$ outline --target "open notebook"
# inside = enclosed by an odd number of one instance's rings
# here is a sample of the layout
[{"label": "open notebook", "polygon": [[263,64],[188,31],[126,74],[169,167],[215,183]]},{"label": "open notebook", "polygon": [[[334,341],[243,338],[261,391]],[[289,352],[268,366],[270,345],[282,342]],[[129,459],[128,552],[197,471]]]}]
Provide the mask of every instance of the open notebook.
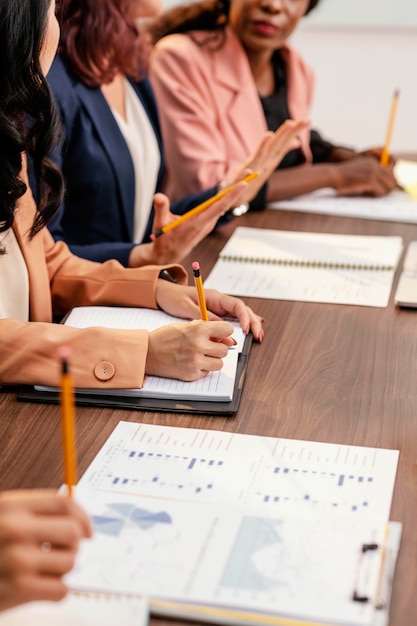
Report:
[{"label": "open notebook", "polygon": [[151,613],[193,619],[223,624],[244,624],[373,626],[387,623],[389,597],[402,526],[388,521],[398,457],[398,451],[238,434],[226,432],[120,422],[77,485],[75,497],[90,515],[94,528],[93,539],[84,541],[77,563],[66,582],[75,590],[141,594],[148,597]]},{"label": "open notebook", "polygon": [[233,295],[275,299],[382,307],[387,306],[395,272],[403,248],[402,237],[366,236],[314,233],[238,227],[223,248],[213,269],[205,282],[206,288],[216,288]]},{"label": "open notebook", "polygon": [[[251,336],[245,336],[237,321],[233,320],[234,331],[233,336],[237,342],[236,346],[229,348],[227,356],[223,360],[223,368],[216,372],[209,372],[207,376],[195,382],[187,382],[147,375],[142,389],[76,389],[77,404],[112,405],[121,408],[134,408],[148,410],[161,410],[170,411],[232,414],[237,410],[244,381],[247,359],[251,344]],[[150,331],[162,326],[176,322],[184,322],[184,320],[170,316],[162,311],[150,309],[96,306],[74,308],[64,321],[66,325],[81,328],[97,326],[126,329],[145,328]],[[19,394],[19,399],[46,401],[57,400],[58,389],[41,386],[23,389]]]}]

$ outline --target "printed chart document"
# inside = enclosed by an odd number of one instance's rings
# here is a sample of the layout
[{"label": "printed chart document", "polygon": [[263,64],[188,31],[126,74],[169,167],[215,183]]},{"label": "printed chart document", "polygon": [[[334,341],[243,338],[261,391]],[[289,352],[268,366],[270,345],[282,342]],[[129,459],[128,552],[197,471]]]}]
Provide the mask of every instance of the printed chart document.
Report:
[{"label": "printed chart document", "polygon": [[[233,415],[237,411],[244,383],[249,354],[253,336],[244,334],[237,320],[227,318],[234,328],[233,336],[238,344],[228,349],[222,369],[216,372],[210,372],[203,378],[194,382],[186,382],[154,376],[147,376],[142,389],[117,389],[109,387],[105,390],[83,389],[76,389],[76,403],[97,406],[115,406],[119,408],[190,413]],[[132,308],[97,306],[73,308],[64,324],[79,328],[95,326],[126,329],[145,328],[151,330],[167,324],[187,321],[167,315],[164,311],[139,308]],[[17,394],[20,400],[58,402],[58,389],[38,385],[34,387],[25,387]]]},{"label": "printed chart document", "polygon": [[365,236],[314,233],[238,227],[224,247],[212,271],[205,282],[206,288],[216,288],[233,295],[275,299],[384,307],[388,305],[394,275],[403,247],[401,237]]},{"label": "printed chart document", "polygon": [[93,540],[84,541],[76,565],[67,582],[73,590],[140,594],[148,597],[151,612],[224,624],[286,624],[291,619],[313,624],[372,626],[383,612],[375,606],[386,606],[401,532],[400,525],[388,522],[398,458],[398,451],[226,433],[222,432],[120,422],[76,487],[76,498],[90,514],[94,528]]}]

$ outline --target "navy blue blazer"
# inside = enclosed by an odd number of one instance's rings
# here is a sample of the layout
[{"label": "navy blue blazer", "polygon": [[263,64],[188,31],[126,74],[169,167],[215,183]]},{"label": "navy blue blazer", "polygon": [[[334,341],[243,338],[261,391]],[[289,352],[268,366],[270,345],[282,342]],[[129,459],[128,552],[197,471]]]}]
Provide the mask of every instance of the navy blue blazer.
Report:
[{"label": "navy blue blazer", "polygon": [[[61,151],[57,150],[54,159],[62,170],[67,188],[63,204],[55,217],[49,225],[49,229],[56,240],[64,240],[75,255],[99,262],[114,258],[127,267],[130,253],[133,247],[134,200],[135,188],[134,170],[130,152],[109,106],[100,89],[88,87],[67,71],[61,59],[56,57],[47,77],[62,119],[64,136]],[[161,158],[161,163],[155,193],[162,190],[164,171],[163,148],[155,99],[149,80],[145,79],[138,83],[130,81],[148,116],[158,142]],[[171,212],[182,214],[214,194],[218,188],[211,189],[188,196],[171,206]],[[149,241],[153,217],[153,207],[149,207],[149,218],[143,242]]]}]

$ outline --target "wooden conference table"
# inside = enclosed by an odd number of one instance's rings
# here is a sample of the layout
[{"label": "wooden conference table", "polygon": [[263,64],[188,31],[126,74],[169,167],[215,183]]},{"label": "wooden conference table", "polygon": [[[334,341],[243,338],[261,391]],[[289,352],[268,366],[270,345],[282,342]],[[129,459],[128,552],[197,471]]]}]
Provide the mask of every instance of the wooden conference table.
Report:
[{"label": "wooden conference table", "polygon": [[[389,306],[385,309],[297,302],[247,299],[248,303],[265,317],[265,338],[262,345],[253,345],[240,407],[234,418],[222,418],[80,407],[77,411],[80,475],[86,469],[119,420],[138,421],[155,424],[225,430],[234,432],[347,444],[400,449],[400,456],[391,519],[403,522],[403,536],[393,589],[390,626],[410,626],[417,623],[417,312],[395,308],[392,294]],[[0,391],[0,488],[59,486],[62,480],[60,423],[57,408],[51,405],[19,403],[13,388]],[[243,216],[208,238],[184,263],[188,269],[197,258],[206,277],[220,250],[236,225],[310,231],[403,236],[405,245],[417,237],[417,225],[372,221],[266,210],[260,213]],[[163,625],[163,620],[152,619],[153,624]]]}]

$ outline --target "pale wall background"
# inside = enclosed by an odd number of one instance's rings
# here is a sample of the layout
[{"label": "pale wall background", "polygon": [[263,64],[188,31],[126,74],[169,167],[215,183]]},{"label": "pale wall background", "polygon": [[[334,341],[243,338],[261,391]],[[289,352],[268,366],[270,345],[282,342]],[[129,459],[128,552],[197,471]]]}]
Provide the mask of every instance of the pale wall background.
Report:
[{"label": "pale wall background", "polygon": [[399,87],[400,95],[391,146],[393,152],[417,152],[417,29],[411,30],[309,25],[305,22],[296,32],[291,42],[314,68],[316,76],[316,86],[312,117],[313,124],[333,141],[359,148],[382,144],[385,138],[393,91]]},{"label": "pale wall background", "polygon": [[[295,33],[291,42],[302,54],[305,60],[314,68],[316,76],[315,99],[311,116],[314,126],[332,141],[360,149],[384,143],[393,92],[398,87],[401,92],[391,146],[393,152],[417,152],[417,0],[321,0],[320,7],[304,20]],[[165,7],[178,3],[177,0],[165,0]]]}]

